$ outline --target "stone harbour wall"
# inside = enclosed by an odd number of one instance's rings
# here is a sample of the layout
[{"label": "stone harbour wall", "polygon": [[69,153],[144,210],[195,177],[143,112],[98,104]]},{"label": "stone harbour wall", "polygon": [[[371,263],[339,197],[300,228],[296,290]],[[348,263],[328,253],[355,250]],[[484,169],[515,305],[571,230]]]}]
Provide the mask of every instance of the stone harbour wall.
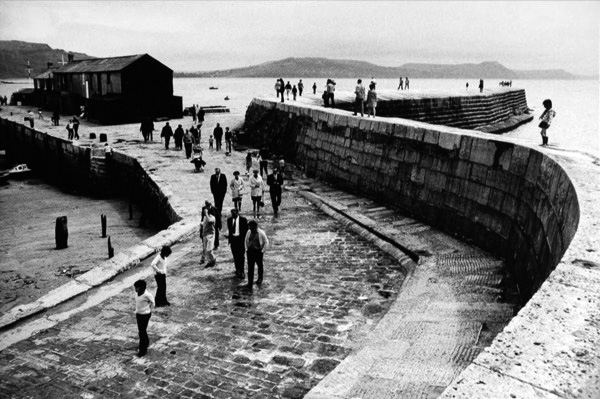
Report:
[{"label": "stone harbour wall", "polygon": [[[118,151],[114,151],[112,159],[105,161],[100,157],[100,162],[106,162],[105,168],[98,168],[98,162],[91,162],[92,148],[75,144],[68,140],[58,138],[14,122],[0,118],[0,131],[8,156],[23,162],[49,180],[60,185],[66,185],[87,191],[97,196],[117,195],[139,203],[148,216],[158,227],[163,228],[181,220],[168,201],[168,197],[142,167],[136,159]],[[96,151],[104,155],[104,148]]]},{"label": "stone harbour wall", "polygon": [[408,215],[467,240],[506,260],[519,285],[523,299],[529,299],[546,279],[562,258],[577,229],[579,218],[579,202],[571,181],[561,166],[543,153],[486,134],[398,119],[372,119],[353,117],[343,111],[285,104],[256,98],[247,109],[245,131],[256,145],[265,147],[304,168],[307,173],[345,189],[362,194],[403,210]]},{"label": "stone harbour wall", "polygon": [[[491,94],[456,96],[436,96],[425,98],[385,98],[377,104],[377,115],[383,117],[397,117],[434,124],[469,129],[486,129],[486,127],[496,125],[509,119],[515,115],[522,115],[528,108],[524,89],[509,89]],[[338,102],[335,107],[349,111],[354,111],[354,103]],[[516,127],[520,124],[533,119],[528,118],[512,124],[511,129]]]}]

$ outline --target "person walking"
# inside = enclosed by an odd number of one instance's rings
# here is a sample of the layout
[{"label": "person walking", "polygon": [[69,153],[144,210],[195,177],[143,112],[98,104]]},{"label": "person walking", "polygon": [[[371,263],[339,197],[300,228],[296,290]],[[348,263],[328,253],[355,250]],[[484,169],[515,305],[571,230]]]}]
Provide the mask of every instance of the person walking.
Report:
[{"label": "person walking", "polygon": [[214,129],[213,133],[216,143],[216,150],[218,151],[221,149],[222,145],[223,130],[219,123],[218,122],[216,126]]},{"label": "person walking", "polygon": [[183,137],[183,143],[185,148],[186,158],[190,159],[192,152],[192,147],[194,142],[194,138],[191,132],[191,131],[186,129],[186,130]]},{"label": "person walking", "polygon": [[404,82],[402,77],[400,77],[399,80],[399,85],[397,90],[404,90]]},{"label": "person walking", "polygon": [[269,242],[268,238],[265,232],[258,227],[258,223],[254,220],[252,220],[247,223],[249,229],[245,237],[245,246],[248,263],[248,280],[247,289],[252,290],[254,282],[254,268],[257,264],[258,272],[258,277],[256,284],[260,286],[263,281],[263,262],[264,254],[268,248]]},{"label": "person walking", "polygon": [[200,264],[202,264],[206,261],[209,262],[204,266],[207,268],[214,267],[216,264],[216,258],[213,253],[214,249],[215,229],[216,220],[214,216],[209,213],[209,209],[205,207],[202,210],[202,216],[200,230],[200,236],[202,240],[203,246],[203,251]]},{"label": "person walking", "polygon": [[367,103],[370,110],[370,115],[373,117],[377,116],[376,115],[377,99],[377,93],[375,89],[376,87],[375,83],[372,82],[369,86],[369,90],[367,96]]},{"label": "person walking", "polygon": [[245,264],[245,239],[248,229],[248,222],[246,218],[239,215],[239,211],[236,209],[231,209],[231,216],[227,219],[228,235],[227,237],[234,260],[235,272],[236,277],[241,279],[245,278],[244,268]]},{"label": "person walking", "polygon": [[179,124],[175,131],[173,136],[176,150],[182,150],[183,146],[182,140],[184,135],[184,131],[181,124]]},{"label": "person walking", "polygon": [[335,106],[335,101],[334,97],[335,87],[335,83],[332,79],[328,79],[327,87],[327,91],[329,103],[329,107],[334,108]]},{"label": "person walking", "polygon": [[204,208],[208,209],[208,213],[212,215],[215,219],[215,231],[214,246],[214,250],[218,250],[220,242],[219,239],[220,234],[219,234],[222,229],[222,214],[219,209],[212,205],[210,201],[206,200]]},{"label": "person walking", "polygon": [[195,104],[193,104],[191,108],[191,112],[193,120],[193,123],[196,123],[197,119],[197,110]]},{"label": "person walking", "polygon": [[72,120],[69,120],[69,121],[66,128],[68,132],[68,140],[73,140],[74,134],[74,129]]},{"label": "person walking", "polygon": [[167,263],[167,259],[172,252],[169,246],[163,246],[160,252],[151,263],[151,266],[155,273],[155,278],[157,286],[157,289],[155,297],[155,307],[159,307],[170,306],[170,302],[167,300],[166,293],[166,283]]},{"label": "person walking", "polygon": [[152,132],[154,129],[154,125],[151,119],[147,117],[146,116],[141,123],[140,130],[142,133],[145,142],[149,141],[148,140],[151,136]]},{"label": "person walking", "polygon": [[197,112],[197,120],[199,128],[201,127],[205,119],[205,112],[203,108],[199,108]]},{"label": "person walking", "polygon": [[74,117],[72,119],[73,123],[74,139],[79,140],[78,130],[79,128],[80,123],[76,116],[72,116]]},{"label": "person walking", "polygon": [[246,176],[248,176],[253,163],[252,158],[252,153],[250,152],[248,152],[245,160],[246,174]]},{"label": "person walking", "polygon": [[556,115],[556,112],[552,108],[552,102],[549,98],[543,101],[543,105],[545,109],[539,118],[541,121],[539,125],[541,129],[542,142],[542,146],[547,146],[548,144],[547,130],[550,126],[553,119]]},{"label": "person walking", "polygon": [[292,89],[292,87],[289,81],[288,81],[286,85],[285,84],[285,88],[287,96],[287,100],[289,101],[290,92]]},{"label": "person walking", "polygon": [[362,83],[362,79],[358,79],[357,84],[355,88],[355,99],[354,116],[358,116],[356,115],[360,109],[361,117],[364,116],[364,108],[365,92],[365,88],[363,84]]},{"label": "person walking", "polygon": [[134,289],[136,293],[135,304],[135,311],[139,338],[138,357],[142,357],[146,355],[149,344],[149,338],[147,333],[147,329],[151,315],[155,305],[154,298],[150,293],[146,291],[146,282],[143,280],[137,280],[134,284]]},{"label": "person walking", "polygon": [[192,135],[194,144],[200,144],[200,129],[196,128],[193,124],[191,128],[190,127],[190,132]]},{"label": "person walking", "polygon": [[276,97],[279,97],[281,89],[281,81],[278,79],[277,78],[274,88],[276,92]]},{"label": "person walking", "polygon": [[226,151],[227,154],[231,154],[232,150],[232,142],[233,134],[229,129],[229,127],[226,127],[225,130]]},{"label": "person walking", "polygon": [[296,86],[297,85],[293,85],[292,90],[293,100],[296,101],[298,90]]},{"label": "person walking", "polygon": [[56,109],[53,113],[52,120],[54,124],[54,126],[59,126],[60,116],[59,112]]},{"label": "person walking", "polygon": [[479,86],[478,86],[480,90],[480,93],[484,92],[483,91],[484,86],[484,82],[483,79],[480,79]]},{"label": "person walking", "polygon": [[241,212],[242,201],[242,197],[244,193],[244,180],[239,178],[240,172],[238,171],[233,172],[234,177],[230,183],[231,194],[235,209]]},{"label": "person walking", "polygon": [[228,186],[227,183],[227,179],[225,175],[221,174],[220,168],[215,168],[215,174],[212,175],[210,179],[210,186],[216,208],[222,213],[222,207],[225,195],[226,195]]},{"label": "person walking", "polygon": [[316,95],[317,86],[316,82],[314,82],[312,87],[313,91],[313,95]]},{"label": "person walking", "polygon": [[409,81],[408,77],[405,77],[405,89],[408,90],[409,90]]},{"label": "person walking", "polygon": [[169,149],[169,145],[170,139],[173,135],[173,132],[171,127],[167,121],[165,125],[162,129],[161,134],[161,138],[164,138],[165,148],[167,150]]},{"label": "person walking", "polygon": [[281,77],[280,80],[280,89],[279,93],[281,97],[281,101],[283,104],[284,100],[285,84],[283,79]]},{"label": "person walking", "polygon": [[274,168],[272,174],[267,176],[267,184],[270,188],[270,193],[271,201],[274,212],[274,216],[277,217],[278,215],[279,207],[281,203],[281,199],[283,182],[283,176],[279,172],[277,168]]},{"label": "person walking", "polygon": [[303,92],[304,86],[304,85],[302,81],[302,79],[300,79],[297,86],[298,90],[299,97],[300,95],[301,97]]},{"label": "person walking", "polygon": [[266,177],[267,175],[268,177],[268,158],[269,154],[267,149],[266,148],[262,148],[259,152],[257,158],[259,165],[260,174],[262,177],[263,173],[263,169]]},{"label": "person walking", "polygon": [[253,176],[249,177],[249,183],[251,190],[251,197],[253,205],[253,215],[255,218],[260,217],[260,208],[262,203],[263,205],[262,198],[264,186],[264,182],[262,178],[258,173],[259,171],[255,169],[253,172]]}]

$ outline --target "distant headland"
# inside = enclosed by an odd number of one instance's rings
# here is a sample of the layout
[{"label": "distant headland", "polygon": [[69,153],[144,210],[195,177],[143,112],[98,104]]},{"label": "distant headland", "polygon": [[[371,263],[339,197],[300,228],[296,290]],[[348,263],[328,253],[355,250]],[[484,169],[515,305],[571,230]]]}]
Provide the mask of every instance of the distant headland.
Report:
[{"label": "distant headland", "polygon": [[244,77],[265,78],[294,77],[335,78],[376,77],[382,79],[408,76],[412,78],[431,79],[440,78],[451,79],[455,78],[494,79],[591,79],[595,77],[577,76],[561,69],[551,70],[512,70],[495,61],[463,64],[431,64],[409,63],[396,67],[385,67],[363,61],[320,58],[307,57],[309,58],[290,58],[242,68],[201,72],[175,72],[174,77]]},{"label": "distant headland", "polygon": [[[461,64],[438,64],[408,63],[395,67],[386,67],[359,60],[346,60],[311,57],[289,58],[241,68],[222,70],[186,72],[180,71],[174,73],[174,77],[238,77],[273,78],[286,77],[343,78],[368,77],[375,76],[381,79],[405,76],[424,79],[439,78],[451,79],[456,78],[495,79],[511,80],[520,79],[597,79],[599,76],[578,76],[561,69],[543,70],[516,70],[510,69],[495,61]],[[60,49],[53,49],[47,44],[8,40],[0,40],[0,79],[33,77],[45,71],[49,62],[59,65],[62,60],[67,60],[68,53],[73,53],[78,60],[95,57],[86,54]]]}]

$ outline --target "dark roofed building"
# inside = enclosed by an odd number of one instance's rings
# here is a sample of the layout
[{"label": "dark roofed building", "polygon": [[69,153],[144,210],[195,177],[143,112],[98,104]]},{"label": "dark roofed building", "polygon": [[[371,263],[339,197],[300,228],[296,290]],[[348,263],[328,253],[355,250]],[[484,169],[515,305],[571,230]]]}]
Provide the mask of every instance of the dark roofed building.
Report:
[{"label": "dark roofed building", "polygon": [[87,118],[92,121],[107,124],[122,123],[139,121],[144,117],[158,118],[163,117],[178,118],[182,116],[182,98],[173,94],[173,71],[166,66],[147,54],[129,56],[91,59],[71,62],[57,69],[50,69],[34,79],[35,88],[40,92],[40,104],[50,109],[58,109],[61,113],[69,115],[79,114],[81,107],[85,107]]}]

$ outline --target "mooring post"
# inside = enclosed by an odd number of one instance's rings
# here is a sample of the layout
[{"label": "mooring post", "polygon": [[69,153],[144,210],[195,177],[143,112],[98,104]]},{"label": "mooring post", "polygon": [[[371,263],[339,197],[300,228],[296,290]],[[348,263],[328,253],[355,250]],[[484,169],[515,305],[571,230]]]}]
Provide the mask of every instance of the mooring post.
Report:
[{"label": "mooring post", "polygon": [[111,244],[111,239],[109,235],[108,237],[108,242],[107,240],[108,246],[108,255],[109,259],[113,257],[114,255],[114,249]]},{"label": "mooring post", "polygon": [[68,231],[67,216],[56,217],[55,233],[56,249],[63,249],[68,247]]},{"label": "mooring post", "polygon": [[101,222],[102,238],[106,238],[107,223],[106,219],[106,215],[102,214],[101,217]]}]

